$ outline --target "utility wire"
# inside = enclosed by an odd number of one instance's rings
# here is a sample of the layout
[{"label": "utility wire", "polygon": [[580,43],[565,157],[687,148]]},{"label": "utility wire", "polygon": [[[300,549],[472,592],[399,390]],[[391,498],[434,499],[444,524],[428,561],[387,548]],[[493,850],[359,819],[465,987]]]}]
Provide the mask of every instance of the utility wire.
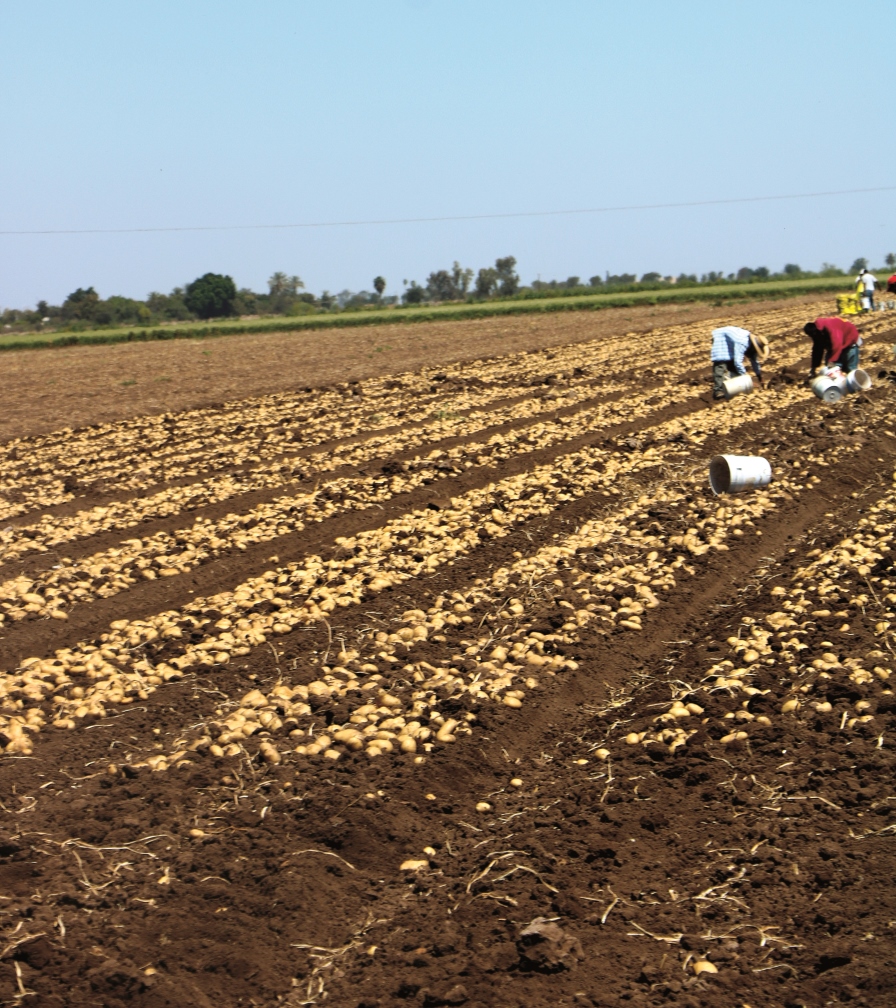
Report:
[{"label": "utility wire", "polygon": [[0,235],[69,235],[92,234],[122,234],[295,229],[407,224],[563,216],[617,212],[751,203],[894,191],[896,186],[881,187],[755,197],[649,204],[627,205],[578,209],[427,217],[274,224],[163,227],[24,230],[0,230]]}]

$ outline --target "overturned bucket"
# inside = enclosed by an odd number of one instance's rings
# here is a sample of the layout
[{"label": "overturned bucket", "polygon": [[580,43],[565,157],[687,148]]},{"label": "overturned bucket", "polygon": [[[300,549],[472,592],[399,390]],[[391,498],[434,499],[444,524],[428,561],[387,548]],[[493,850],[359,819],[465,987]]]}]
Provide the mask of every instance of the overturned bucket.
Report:
[{"label": "overturned bucket", "polygon": [[729,400],[742,393],[749,392],[753,390],[753,383],[751,377],[747,374],[726,379],[723,383],[726,399]]},{"label": "overturned bucket", "polygon": [[822,373],[811,381],[810,386],[815,395],[823,401],[830,403],[836,403],[848,392],[848,379],[840,372]]},{"label": "overturned bucket", "polygon": [[770,463],[763,457],[752,456],[718,455],[711,460],[709,468],[709,479],[714,494],[737,493],[766,486],[770,483],[772,473]]},{"label": "overturned bucket", "polygon": [[872,386],[872,381],[870,376],[864,369],[856,369],[846,375],[847,390],[850,392],[868,391]]}]

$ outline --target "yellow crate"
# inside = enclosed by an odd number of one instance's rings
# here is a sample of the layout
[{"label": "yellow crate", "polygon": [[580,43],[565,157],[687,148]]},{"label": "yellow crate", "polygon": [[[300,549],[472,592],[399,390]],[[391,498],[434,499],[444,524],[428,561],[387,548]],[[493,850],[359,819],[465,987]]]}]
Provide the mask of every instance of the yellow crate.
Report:
[{"label": "yellow crate", "polygon": [[839,315],[851,315],[858,314],[860,310],[859,298],[857,294],[841,294],[837,296],[837,310]]}]

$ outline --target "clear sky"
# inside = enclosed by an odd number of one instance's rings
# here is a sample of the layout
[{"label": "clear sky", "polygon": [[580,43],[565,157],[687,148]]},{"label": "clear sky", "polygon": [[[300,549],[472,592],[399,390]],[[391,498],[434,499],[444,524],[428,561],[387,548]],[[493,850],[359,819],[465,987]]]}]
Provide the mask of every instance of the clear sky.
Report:
[{"label": "clear sky", "polygon": [[[885,0],[753,0],[749,3],[570,0],[291,0],[0,0],[0,231],[248,225],[509,213],[722,199],[896,185],[896,125],[893,120],[896,8]],[[41,298],[57,304],[78,285],[134,297],[184,284],[206,271],[230,273],[238,285],[262,290],[274,270],[300,274],[310,291],[370,288],[374,275],[385,275],[391,294],[454,260],[474,269],[515,254],[523,281],[657,270],[665,274],[796,263],[815,270],[826,260],[846,268],[860,255],[877,265],[896,247],[896,191],[789,201],[515,219],[281,230],[75,235],[0,235],[0,307],[28,307]]]}]

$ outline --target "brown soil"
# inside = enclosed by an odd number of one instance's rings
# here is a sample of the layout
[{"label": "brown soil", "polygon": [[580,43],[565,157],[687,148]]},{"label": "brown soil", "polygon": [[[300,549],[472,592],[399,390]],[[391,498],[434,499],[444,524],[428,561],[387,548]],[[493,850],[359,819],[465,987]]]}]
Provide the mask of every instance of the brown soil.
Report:
[{"label": "brown soil", "polygon": [[[228,400],[412,370],[451,361],[462,361],[580,341],[631,331],[643,332],[661,326],[720,316],[720,305],[703,303],[610,309],[593,312],[559,313],[536,317],[515,317],[309,332],[227,336],[210,340],[182,340],[16,351],[3,354],[3,411],[0,420],[0,442],[68,427],[77,428],[136,416],[208,406]],[[733,312],[756,312],[781,305],[780,301],[736,303]],[[792,304],[819,302],[818,295],[787,299]]]},{"label": "brown soil", "polygon": [[[875,695],[875,721],[850,733],[813,714],[750,732],[749,743],[724,746],[707,728],[676,750],[614,744],[610,774],[593,752],[621,722],[638,732],[669,705],[671,683],[697,684],[748,615],[760,619],[775,608],[768,589],[787,585],[810,548],[824,550],[855,531],[857,522],[891,485],[896,439],[888,431],[896,390],[883,373],[873,392],[820,415],[809,401],[737,432],[737,448],[761,447],[776,471],[839,443],[820,416],[869,425],[863,449],[835,467],[815,468],[823,482],[759,521],[764,538],[733,540],[729,552],[698,556],[667,605],[645,615],[642,634],[583,629],[571,653],[580,668],[545,681],[520,711],[494,704],[480,707],[473,736],[439,746],[422,768],[400,758],[349,755],[333,764],[290,754],[280,766],[197,754],[192,765],[157,773],[125,766],[125,752],[144,756],[210,716],[217,698],[286,679],[307,684],[330,637],[352,641],[369,622],[385,626],[427,597],[465,585],[615,506],[586,496],[481,547],[426,580],[382,592],[375,605],[337,611],[331,623],[253,649],[242,664],[201,671],[77,731],[45,730],[31,755],[0,758],[0,1002],[24,1005],[125,1008],[333,1005],[348,1008],[553,1008],[557,1006],[890,1006],[896,978],[893,773],[896,699]],[[423,492],[395,502],[386,515],[350,514],[177,577],[87,606],[62,629],[42,620],[17,624],[0,637],[4,662],[97,634],[113,618],[136,618],[237,583],[276,553],[281,564],[313,552],[332,556],[334,538],[427,503]],[[602,315],[537,319],[541,341],[591,337]],[[572,573],[564,570],[534,615],[533,628],[551,633],[560,599],[572,598]],[[138,353],[236,353],[237,338],[197,345],[157,344],[117,348]],[[777,711],[788,684],[766,671],[750,710]],[[850,649],[879,647],[871,606],[851,621]],[[804,637],[813,657],[825,652],[838,627],[821,616]],[[483,483],[483,474],[474,470],[431,491],[434,501]],[[712,718],[742,709],[740,700],[723,691],[712,694]],[[444,650],[431,640],[413,651],[413,660],[445,661]],[[400,366],[408,367],[422,326],[396,332],[408,339]],[[486,474],[490,481],[536,463],[530,455]],[[696,466],[728,444],[710,441],[693,455]],[[418,873],[398,869],[407,857],[431,862]],[[694,960],[711,961],[718,972],[693,974]],[[383,340],[382,330],[338,335]],[[707,509],[717,504],[707,489],[698,496]],[[61,354],[108,353],[109,347]]]}]

